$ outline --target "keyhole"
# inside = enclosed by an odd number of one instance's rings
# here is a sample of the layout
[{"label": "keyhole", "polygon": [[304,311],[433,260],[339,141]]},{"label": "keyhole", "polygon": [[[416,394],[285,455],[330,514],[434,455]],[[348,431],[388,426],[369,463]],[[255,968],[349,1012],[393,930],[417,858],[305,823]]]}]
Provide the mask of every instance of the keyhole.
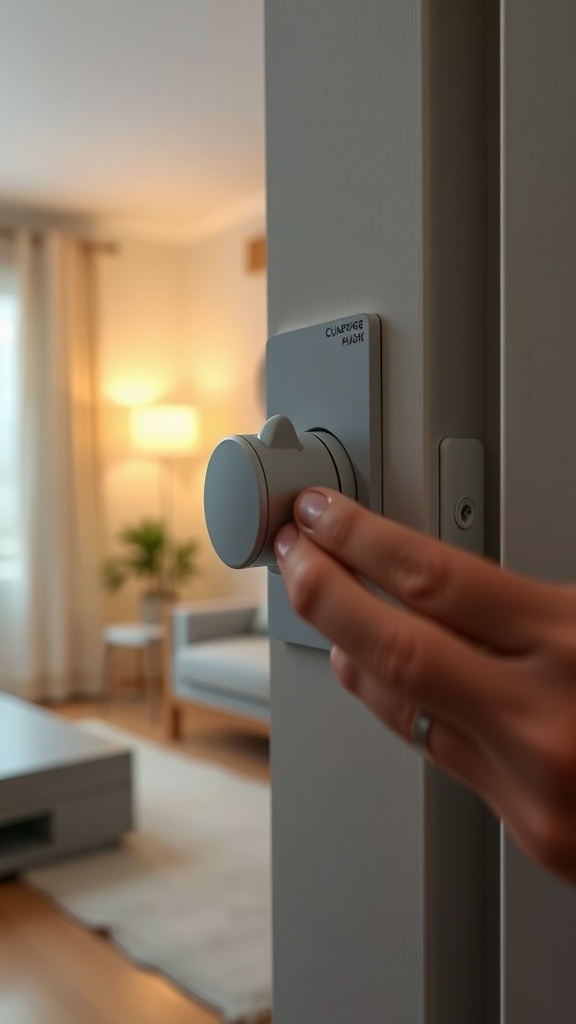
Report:
[{"label": "keyhole", "polygon": [[467,530],[471,528],[476,518],[475,505],[472,499],[468,495],[460,498],[455,507],[454,514],[455,520],[459,528],[463,530]]}]

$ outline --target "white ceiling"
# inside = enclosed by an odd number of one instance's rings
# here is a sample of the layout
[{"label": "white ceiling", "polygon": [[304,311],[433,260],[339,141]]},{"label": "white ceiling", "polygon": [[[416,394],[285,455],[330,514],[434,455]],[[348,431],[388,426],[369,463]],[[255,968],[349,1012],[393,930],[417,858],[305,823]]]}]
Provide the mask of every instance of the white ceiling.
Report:
[{"label": "white ceiling", "polygon": [[264,208],[263,0],[0,0],[0,206],[37,208],[97,219],[104,225],[122,224],[160,235],[197,235],[210,226]]}]

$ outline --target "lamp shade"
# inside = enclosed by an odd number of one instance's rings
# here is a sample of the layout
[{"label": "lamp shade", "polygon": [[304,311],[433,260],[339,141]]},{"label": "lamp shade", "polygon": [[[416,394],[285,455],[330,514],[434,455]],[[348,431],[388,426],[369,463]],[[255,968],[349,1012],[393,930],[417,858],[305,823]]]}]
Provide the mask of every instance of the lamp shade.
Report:
[{"label": "lamp shade", "polygon": [[191,405],[152,405],[134,408],[131,412],[131,435],[135,448],[142,452],[160,457],[174,457],[191,455],[197,450],[199,437],[199,423],[197,410]]}]

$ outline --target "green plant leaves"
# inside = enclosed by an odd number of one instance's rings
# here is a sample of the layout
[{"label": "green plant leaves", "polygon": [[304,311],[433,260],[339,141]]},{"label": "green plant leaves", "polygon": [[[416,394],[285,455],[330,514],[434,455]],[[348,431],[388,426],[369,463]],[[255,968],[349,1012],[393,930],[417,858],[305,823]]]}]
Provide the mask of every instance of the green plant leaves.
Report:
[{"label": "green plant leaves", "polygon": [[169,591],[198,573],[196,561],[199,542],[192,538],[177,542],[170,537],[163,521],[144,518],[136,523],[125,527],[118,533],[118,540],[124,546],[124,551],[116,557],[107,558],[102,567],[102,577],[105,587],[112,592],[118,591],[125,583],[130,576],[149,579],[157,591]]},{"label": "green plant leaves", "polygon": [[107,558],[102,565],[101,573],[102,581],[106,589],[113,593],[118,592],[126,581],[127,575],[127,570],[121,558]]}]

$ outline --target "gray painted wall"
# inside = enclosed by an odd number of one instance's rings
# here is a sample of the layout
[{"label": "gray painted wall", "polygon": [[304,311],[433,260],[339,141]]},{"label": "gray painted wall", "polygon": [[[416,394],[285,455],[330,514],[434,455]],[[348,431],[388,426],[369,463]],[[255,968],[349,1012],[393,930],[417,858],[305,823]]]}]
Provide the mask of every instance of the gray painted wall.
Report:
[{"label": "gray painted wall", "polygon": [[[483,437],[483,353],[486,274],[486,4],[481,0],[448,0],[435,6],[423,0],[314,0],[266,0],[269,305],[271,334],[364,309],[383,318],[383,454],[385,514],[436,534],[438,527],[438,444],[444,435]],[[274,879],[275,1024],[348,1024],[352,1021],[412,1024],[475,1024],[487,1020],[485,948],[498,948],[485,913],[486,817],[477,803],[398,743],[334,683],[325,653],[275,642],[272,662],[273,694],[272,735]]]}]

